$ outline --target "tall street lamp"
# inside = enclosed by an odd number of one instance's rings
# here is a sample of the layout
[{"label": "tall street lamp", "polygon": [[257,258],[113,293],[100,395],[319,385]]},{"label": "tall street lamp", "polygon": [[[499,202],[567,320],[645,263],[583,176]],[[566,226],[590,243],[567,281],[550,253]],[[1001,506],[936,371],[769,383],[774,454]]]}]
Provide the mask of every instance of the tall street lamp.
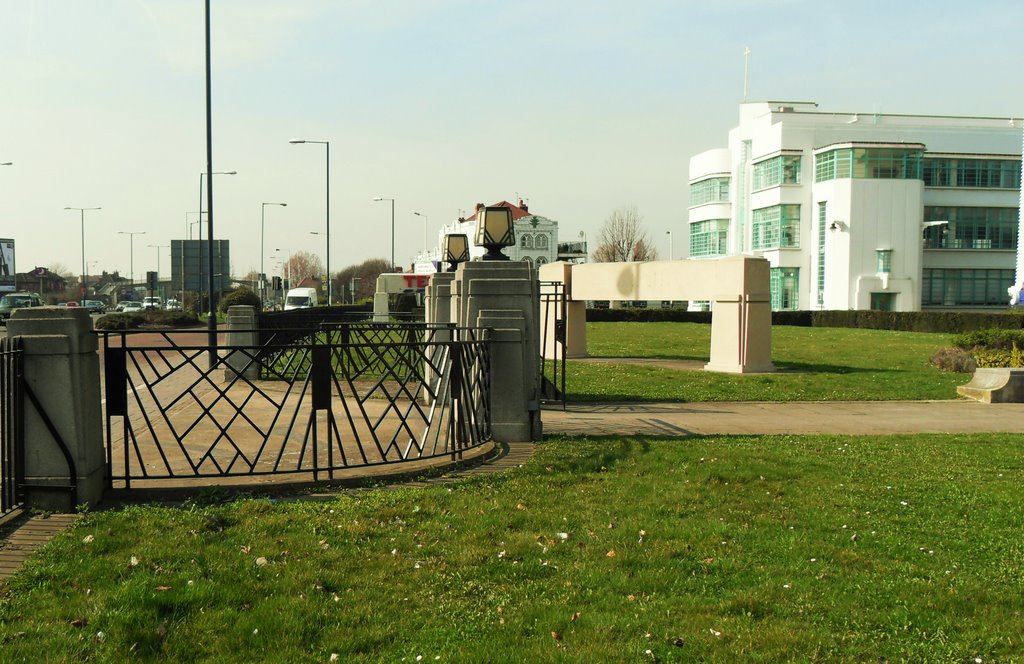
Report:
[{"label": "tall street lamp", "polygon": [[427,230],[428,216],[424,214],[417,212],[413,212],[414,215],[422,217],[424,222],[424,235],[423,250],[425,256],[427,249]]},{"label": "tall street lamp", "polygon": [[390,201],[391,205],[391,269],[393,272],[395,265],[395,234],[394,215],[395,199],[391,198],[376,197],[372,200],[379,202],[384,201]]},{"label": "tall street lamp", "polygon": [[330,145],[329,141],[310,140],[302,139],[291,139],[288,143],[295,144],[321,144],[325,146],[326,158],[326,262],[328,305],[332,305],[332,281],[330,267],[330,155]]},{"label": "tall street lamp", "polygon": [[139,232],[133,232],[119,231],[118,234],[122,234],[129,235],[130,241],[130,283],[133,293],[134,291],[134,284],[133,251],[133,240],[135,235],[147,234],[145,231]]},{"label": "tall street lamp", "polygon": [[265,210],[266,206],[271,205],[286,207],[287,203],[271,203],[263,202],[261,205],[261,235],[260,254],[261,258],[260,265],[260,273],[259,277],[260,283],[260,288],[261,310],[262,308],[262,303],[265,298],[265,286],[264,263],[263,258],[264,254]]},{"label": "tall street lamp", "polygon": [[[85,256],[84,233],[84,212],[88,210],[98,210],[103,209],[100,207],[65,207],[64,210],[76,210],[80,211],[81,227],[81,244],[82,266],[82,272],[83,278],[81,294],[81,303],[83,307],[87,286],[86,280],[87,270]],[[12,163],[8,162],[2,165],[9,165]]]},{"label": "tall street lamp", "polygon": [[[212,181],[207,184],[208,201],[207,210],[203,210],[203,179],[209,174],[203,171],[200,175],[199,198],[199,208],[200,220],[203,213],[207,212],[208,232],[207,242],[208,248],[209,288],[210,308],[211,316],[215,317],[215,310],[213,302],[214,281],[213,242],[213,215],[209,210],[212,205],[213,192]],[[200,286],[199,290],[201,303],[203,288],[202,284],[203,278],[203,252],[201,232],[202,228],[200,224],[199,241],[200,239],[199,252],[200,272],[199,276]],[[237,171],[212,171],[209,175],[237,175]]]},{"label": "tall street lamp", "polygon": [[162,248],[166,248],[170,249],[170,245],[160,245],[150,244],[146,246],[156,249],[157,265],[157,281],[159,284],[160,264],[160,251]]}]

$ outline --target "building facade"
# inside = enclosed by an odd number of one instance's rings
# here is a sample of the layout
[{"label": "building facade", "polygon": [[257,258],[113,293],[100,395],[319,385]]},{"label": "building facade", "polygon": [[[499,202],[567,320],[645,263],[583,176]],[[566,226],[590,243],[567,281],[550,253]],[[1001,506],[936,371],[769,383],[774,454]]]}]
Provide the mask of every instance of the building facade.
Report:
[{"label": "building facade", "polygon": [[[517,205],[504,200],[495,204],[491,207],[505,207],[511,210],[517,245],[503,249],[504,254],[514,261],[526,261],[536,268],[559,259],[558,222],[530,212],[528,206],[523,200],[519,200]],[[414,273],[431,273],[437,271],[437,266],[440,260],[440,250],[445,234],[466,234],[469,238],[471,260],[479,259],[487,251],[482,247],[476,246],[474,242],[476,229],[476,211],[472,216],[461,218],[443,226],[439,231],[435,247],[417,256],[414,262]],[[482,208],[483,204],[478,204],[477,209]]]},{"label": "building facade", "polygon": [[1007,306],[1007,288],[1014,285],[1019,222],[1021,119],[923,116],[820,112],[815,103],[759,102],[740,104],[740,125],[729,132],[729,147],[703,152],[690,159],[689,256],[695,258],[742,254],[763,256],[770,262],[772,309],[870,309],[912,311],[924,308],[978,308]]}]

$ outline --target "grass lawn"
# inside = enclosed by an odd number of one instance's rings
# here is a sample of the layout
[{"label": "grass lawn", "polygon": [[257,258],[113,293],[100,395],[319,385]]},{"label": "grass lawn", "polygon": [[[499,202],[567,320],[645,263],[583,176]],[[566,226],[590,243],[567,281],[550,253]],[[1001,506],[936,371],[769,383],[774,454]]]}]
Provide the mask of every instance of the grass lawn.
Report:
[{"label": "grass lawn", "polygon": [[38,554],[0,592],[0,658],[4,661],[121,661],[145,659],[296,662],[361,661],[681,661],[1019,661],[1024,659],[1024,517],[1022,435],[921,437],[717,437],[678,439],[549,439],[539,445],[532,461],[516,471],[444,485],[353,493],[313,502],[243,500],[215,506],[135,507],[89,515]]},{"label": "grass lawn", "polygon": [[[775,326],[772,330],[773,361],[782,372],[769,375],[743,375],[677,370],[656,366],[568,361],[566,375],[569,400],[574,401],[788,401],[896,400],[956,399],[956,386],[968,383],[970,375],[944,372],[928,364],[932,353],[949,345],[949,335],[840,328],[814,328]],[[634,357],[708,361],[710,349],[710,325],[683,323],[587,323],[588,354],[595,357]]]}]

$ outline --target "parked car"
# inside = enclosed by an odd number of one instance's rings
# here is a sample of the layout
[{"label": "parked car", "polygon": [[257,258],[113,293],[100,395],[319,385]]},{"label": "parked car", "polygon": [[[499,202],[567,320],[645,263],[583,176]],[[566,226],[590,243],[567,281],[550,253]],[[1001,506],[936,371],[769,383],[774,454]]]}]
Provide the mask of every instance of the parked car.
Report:
[{"label": "parked car", "polygon": [[40,306],[44,305],[41,299],[37,294],[24,292],[17,292],[13,293],[9,293],[0,298],[0,323],[6,324],[7,319],[9,319],[14,310],[19,308]]},{"label": "parked car", "polygon": [[161,297],[157,296],[150,297],[143,297],[142,308],[146,310],[159,310],[163,308],[163,301]]},{"label": "parked car", "polygon": [[89,310],[90,313],[102,314],[106,312],[106,305],[102,301],[90,300],[85,300],[84,303],[85,308]]},{"label": "parked car", "polygon": [[140,313],[144,311],[143,304],[137,301],[126,301],[119,305],[121,311],[125,313]]},{"label": "parked car", "polygon": [[178,300],[173,298],[169,298],[165,304],[165,309],[168,311],[179,311],[182,309],[181,304]]},{"label": "parked car", "polygon": [[61,303],[60,306],[73,307],[78,307],[80,306],[79,302],[75,301],[70,301],[66,303]]}]

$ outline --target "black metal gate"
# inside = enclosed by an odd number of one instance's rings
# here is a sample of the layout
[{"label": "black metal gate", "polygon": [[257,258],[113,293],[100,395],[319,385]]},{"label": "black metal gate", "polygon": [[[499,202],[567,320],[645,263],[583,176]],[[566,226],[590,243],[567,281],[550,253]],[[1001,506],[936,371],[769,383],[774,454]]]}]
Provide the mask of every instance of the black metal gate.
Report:
[{"label": "black metal gate", "polygon": [[490,440],[489,348],[481,330],[440,326],[362,323],[326,325],[314,330],[281,330],[260,342],[254,329],[251,348],[237,345],[237,330],[232,330],[233,346],[220,346],[211,365],[203,330],[148,333],[112,332],[103,334],[108,464],[112,486],[126,488],[144,479],[150,485],[193,483],[214,479],[289,474],[300,481],[338,478],[365,471],[364,467],[423,461],[446,456],[455,459]]},{"label": "black metal gate", "polygon": [[20,338],[9,339],[0,337],[0,519],[24,504],[24,438],[23,407],[24,401],[22,385],[23,373],[23,355]]},{"label": "black metal gate", "polygon": [[565,378],[566,362],[565,350],[566,340],[567,296],[564,283],[556,281],[541,281],[540,286],[541,328],[540,332],[541,350],[540,356],[542,383],[542,400],[546,403],[559,403],[565,410],[566,398]]}]

